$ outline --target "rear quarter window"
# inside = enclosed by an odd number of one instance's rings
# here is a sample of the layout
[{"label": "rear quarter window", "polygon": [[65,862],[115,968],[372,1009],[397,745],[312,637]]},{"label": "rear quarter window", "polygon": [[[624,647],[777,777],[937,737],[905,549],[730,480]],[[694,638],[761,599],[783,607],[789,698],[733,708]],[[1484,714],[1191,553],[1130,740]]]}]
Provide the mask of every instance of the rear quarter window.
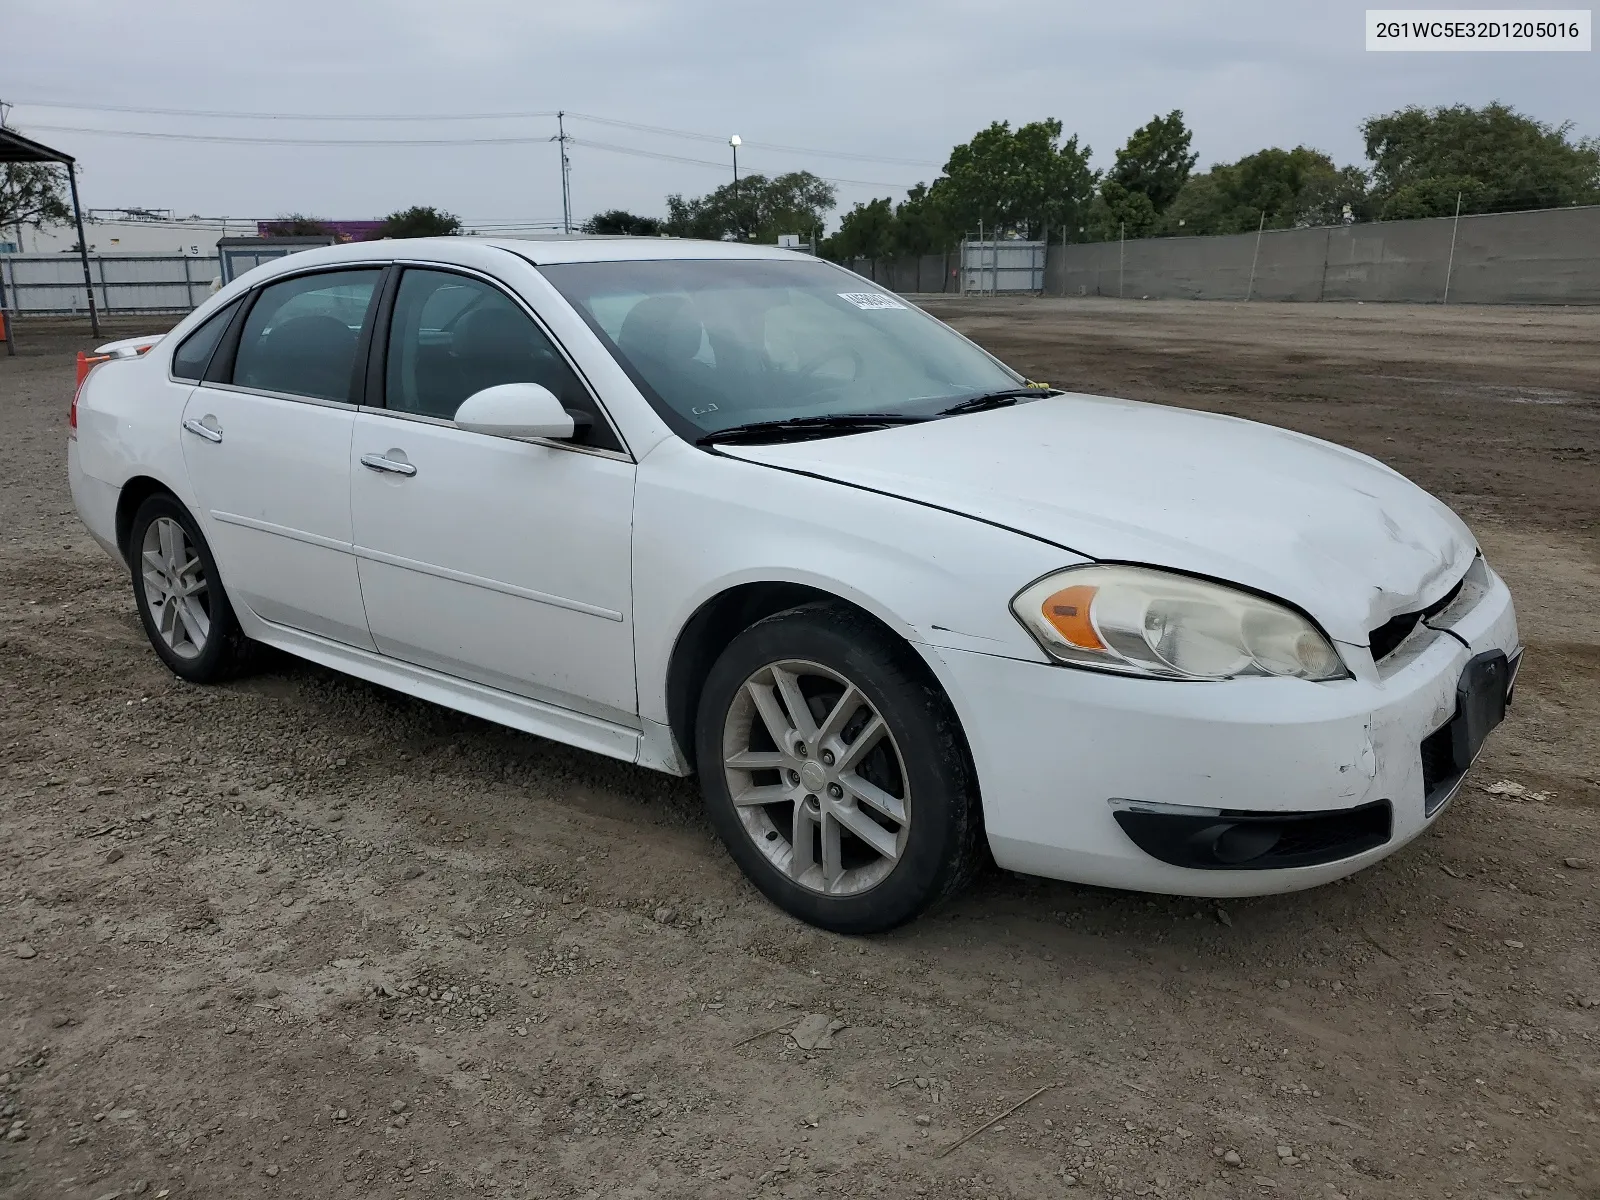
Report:
[{"label": "rear quarter window", "polygon": [[172,377],[197,381],[202,379],[210,360],[239,305],[236,299],[205,320],[180,343],[173,356],[171,371]]}]

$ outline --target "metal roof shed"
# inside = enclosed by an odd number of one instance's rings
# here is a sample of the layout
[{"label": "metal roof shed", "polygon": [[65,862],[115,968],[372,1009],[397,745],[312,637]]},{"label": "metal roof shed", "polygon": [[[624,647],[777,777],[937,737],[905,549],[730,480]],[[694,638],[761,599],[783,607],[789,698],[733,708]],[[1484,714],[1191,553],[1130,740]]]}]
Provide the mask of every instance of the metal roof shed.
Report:
[{"label": "metal roof shed", "polygon": [[13,130],[0,127],[0,163],[57,163],[66,167],[77,233],[79,254],[82,264],[92,330],[97,338],[101,331],[91,278],[86,239],[76,181],[75,160],[72,156],[25,137]]}]

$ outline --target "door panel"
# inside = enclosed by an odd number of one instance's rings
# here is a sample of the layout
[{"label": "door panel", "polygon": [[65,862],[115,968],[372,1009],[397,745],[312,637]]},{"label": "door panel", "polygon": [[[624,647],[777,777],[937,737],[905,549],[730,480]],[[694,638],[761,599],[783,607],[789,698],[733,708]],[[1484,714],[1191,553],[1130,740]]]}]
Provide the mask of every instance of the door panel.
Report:
[{"label": "door panel", "polygon": [[[635,722],[637,711],[633,656],[629,551],[635,468],[631,462],[363,411],[357,415],[349,462],[355,552],[368,624],[381,654],[613,721]],[[363,457],[413,467],[412,474],[362,464]]]},{"label": "door panel", "polygon": [[[203,509],[199,514],[231,598],[266,620],[371,650],[375,648],[368,632],[353,555],[348,493],[354,409],[201,385],[191,395],[184,411],[183,449],[190,479]],[[210,437],[195,431],[190,422],[210,432]]]},{"label": "door panel", "polygon": [[350,442],[366,359],[365,347],[384,270],[364,265],[296,274],[271,281],[250,296],[203,366],[204,381],[191,395],[183,415],[181,440],[203,523],[231,597],[263,619],[369,650],[375,648],[366,627],[352,547],[349,507]]}]

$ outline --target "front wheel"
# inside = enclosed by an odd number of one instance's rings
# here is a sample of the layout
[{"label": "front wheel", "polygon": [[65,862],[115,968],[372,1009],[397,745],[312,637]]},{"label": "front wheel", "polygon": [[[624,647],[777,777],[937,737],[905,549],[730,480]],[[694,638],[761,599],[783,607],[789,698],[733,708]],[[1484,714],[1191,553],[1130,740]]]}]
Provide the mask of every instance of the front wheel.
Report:
[{"label": "front wheel", "polygon": [[710,818],[741,869],[769,899],[796,917],[834,932],[858,934],[884,931],[910,920],[966,882],[980,858],[981,833],[976,781],[963,735],[951,706],[907,646],[867,618],[840,605],[819,602],[766,618],[737,636],[714,665],[701,696],[696,729],[697,762]]},{"label": "front wheel", "polygon": [[221,583],[212,554],[192,515],[170,494],[153,494],[137,509],[130,529],[128,545],[134,595],[143,626],[156,653],[175,674],[193,683],[215,683],[234,677],[248,665],[254,643],[245,638]]}]

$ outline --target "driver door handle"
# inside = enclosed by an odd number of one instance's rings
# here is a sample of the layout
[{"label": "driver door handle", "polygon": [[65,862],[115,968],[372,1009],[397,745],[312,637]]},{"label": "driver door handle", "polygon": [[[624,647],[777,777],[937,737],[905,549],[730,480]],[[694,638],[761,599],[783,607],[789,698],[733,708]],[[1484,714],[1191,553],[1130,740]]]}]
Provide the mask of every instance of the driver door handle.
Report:
[{"label": "driver door handle", "polygon": [[413,476],[417,473],[416,467],[410,463],[397,461],[380,454],[364,454],[359,458],[362,465],[374,471],[397,474],[408,477]]},{"label": "driver door handle", "polygon": [[221,443],[223,439],[223,434],[220,427],[214,427],[194,418],[187,418],[182,421],[182,428],[186,431],[212,443]]}]

